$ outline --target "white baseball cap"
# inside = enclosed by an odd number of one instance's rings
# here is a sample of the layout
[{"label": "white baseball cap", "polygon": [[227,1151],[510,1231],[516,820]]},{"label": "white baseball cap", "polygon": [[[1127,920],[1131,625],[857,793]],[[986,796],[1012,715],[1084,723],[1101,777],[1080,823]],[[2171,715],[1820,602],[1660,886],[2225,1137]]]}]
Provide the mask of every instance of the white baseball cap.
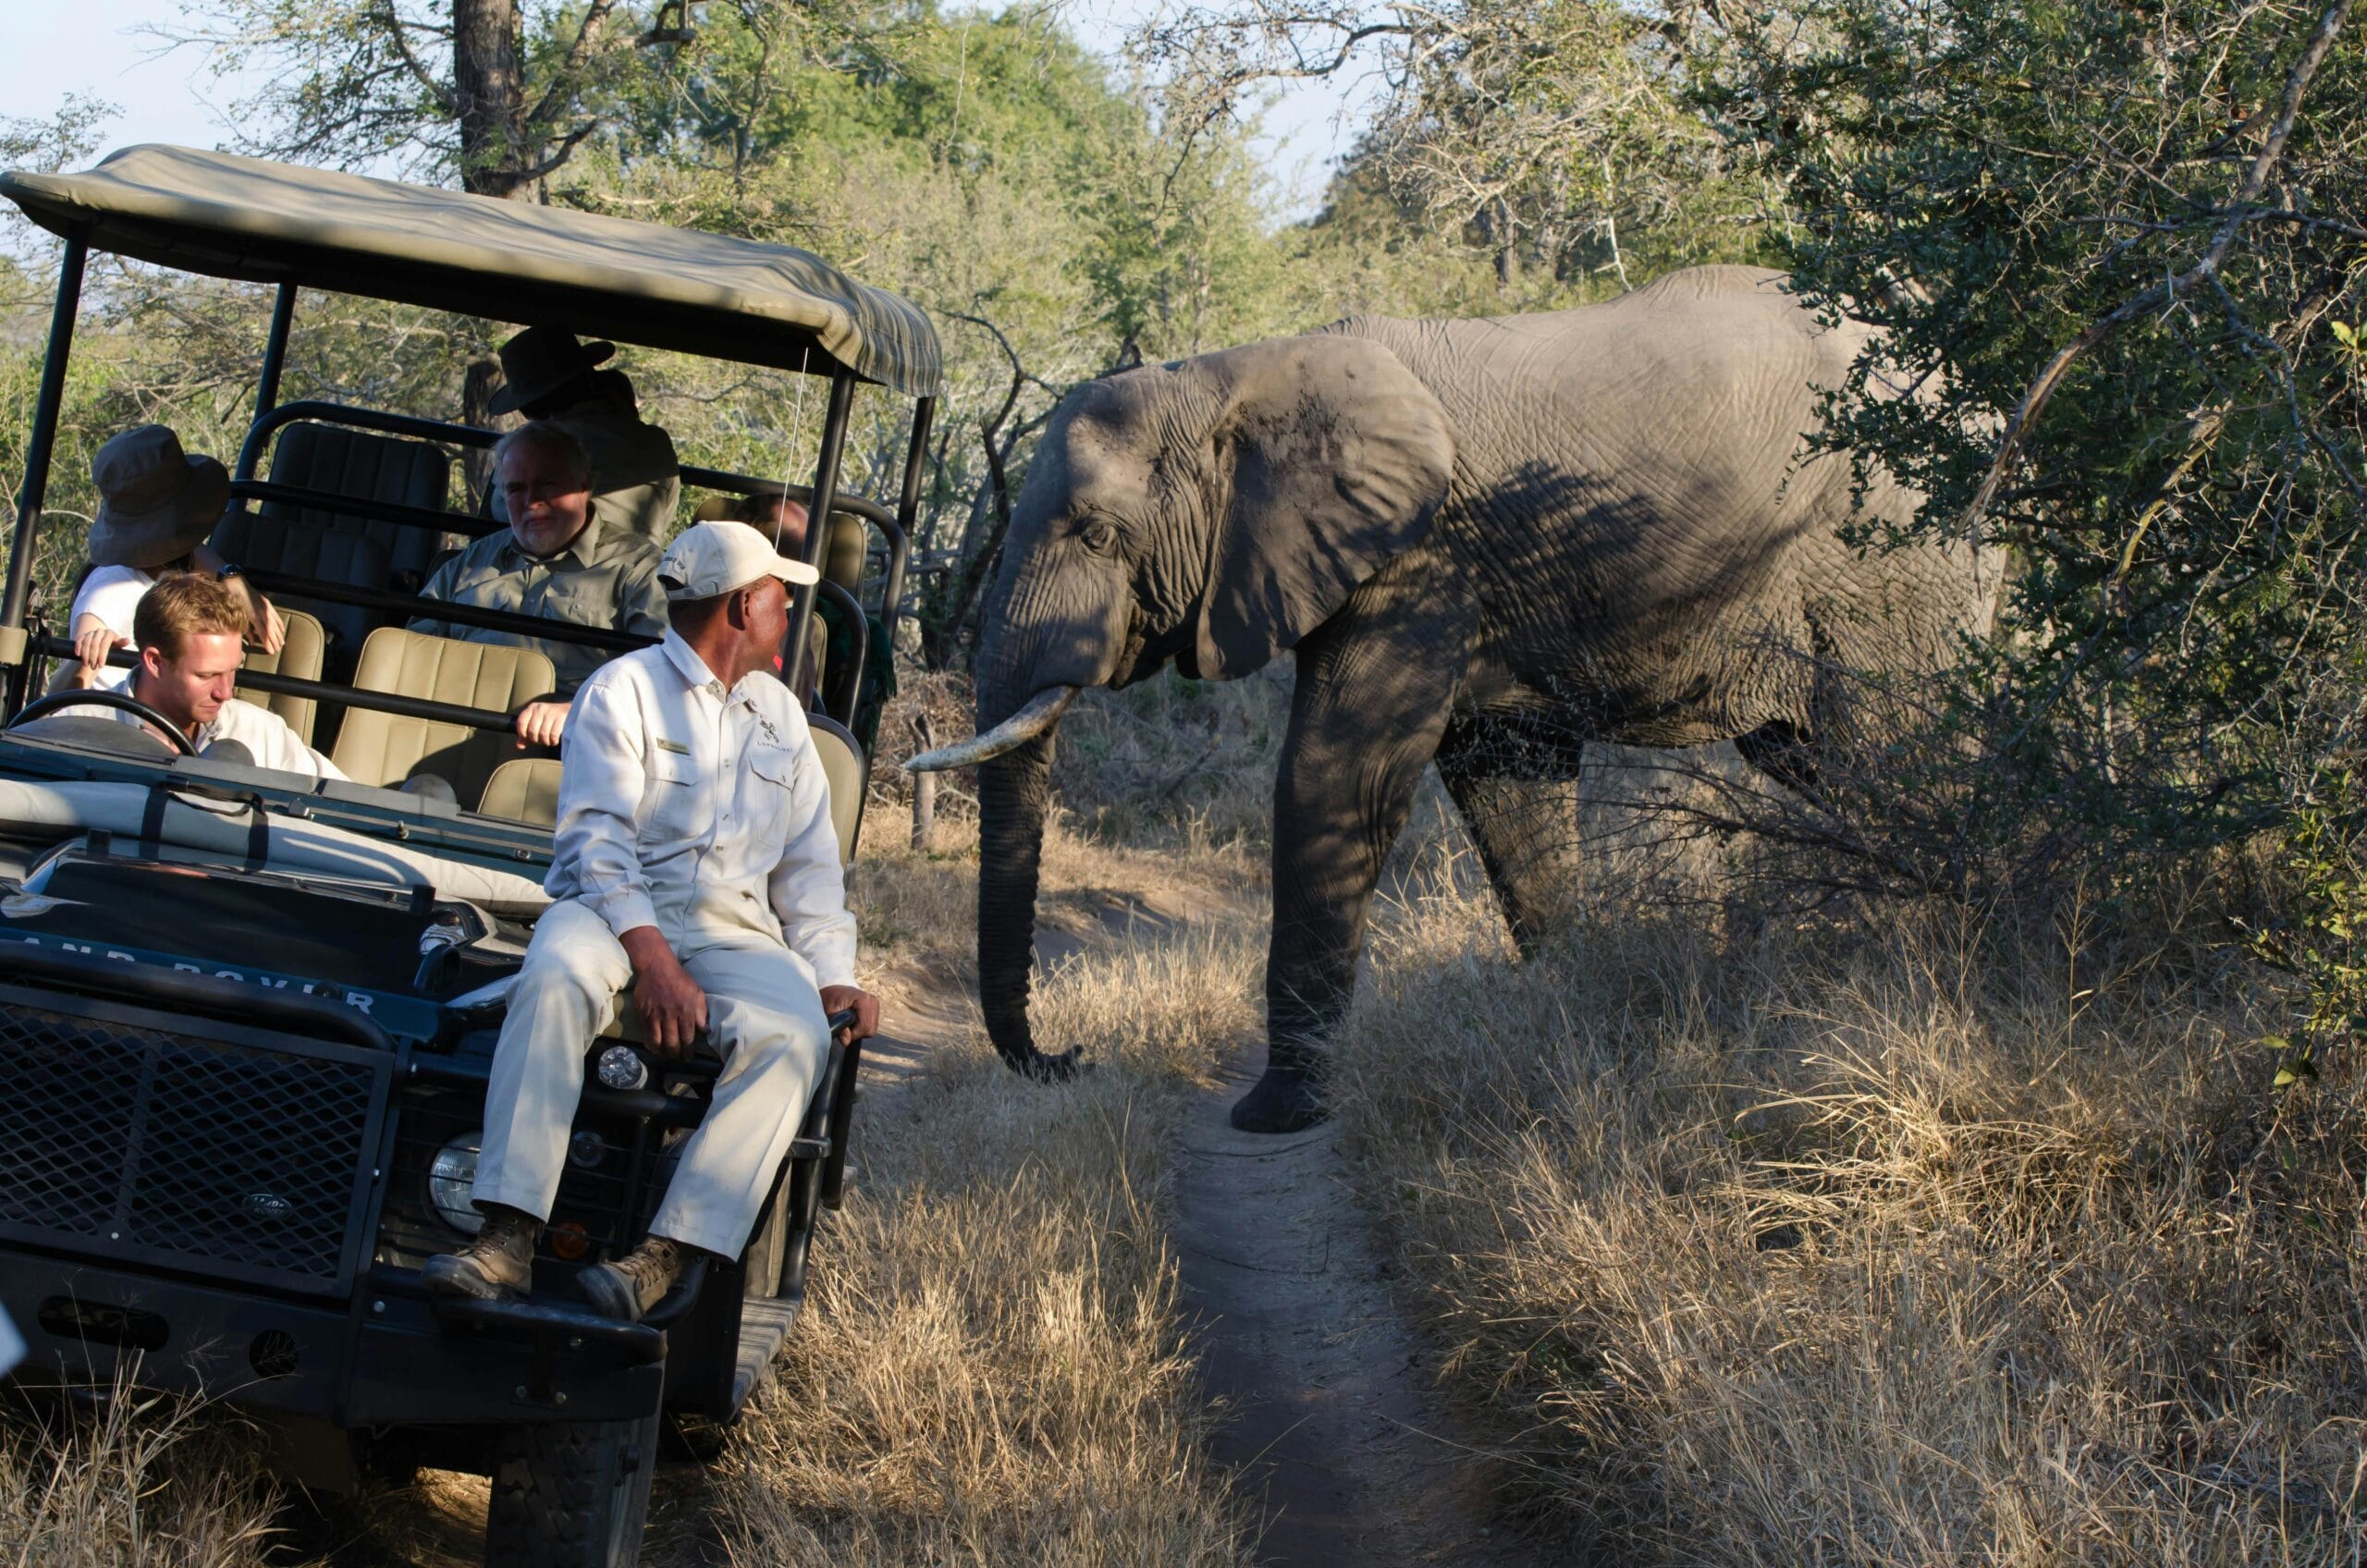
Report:
[{"label": "white baseball cap", "polygon": [[699,522],[680,533],[665,550],[657,572],[668,600],[695,600],[717,596],[768,575],[792,586],[817,582],[820,575],[815,566],[781,556],[766,534],[752,525],[733,520]]}]

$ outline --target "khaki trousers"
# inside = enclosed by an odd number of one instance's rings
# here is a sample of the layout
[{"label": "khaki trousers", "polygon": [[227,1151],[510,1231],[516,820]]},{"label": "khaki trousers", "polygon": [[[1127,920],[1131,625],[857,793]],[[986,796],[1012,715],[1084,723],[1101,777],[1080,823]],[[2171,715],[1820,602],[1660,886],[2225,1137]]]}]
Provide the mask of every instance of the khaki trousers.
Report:
[{"label": "khaki trousers", "polygon": [[[726,1062],[703,1124],[688,1138],[651,1232],[730,1258],[741,1254],[828,1059],[828,1029],[811,968],[783,944],[755,937],[688,950],[668,933],[669,944],[706,995],[708,1039]],[[499,1203],[546,1221],[562,1174],[590,1042],[611,1023],[632,970],[621,946],[600,916],[571,898],[554,904],[539,920],[510,998],[488,1083],[484,1139],[472,1198],[478,1204]]]}]

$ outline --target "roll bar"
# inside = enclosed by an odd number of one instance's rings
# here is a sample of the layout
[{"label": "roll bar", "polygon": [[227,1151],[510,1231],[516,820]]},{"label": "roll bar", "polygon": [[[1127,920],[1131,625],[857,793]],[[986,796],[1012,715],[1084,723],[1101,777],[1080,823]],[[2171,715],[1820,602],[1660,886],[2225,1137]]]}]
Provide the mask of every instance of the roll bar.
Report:
[{"label": "roll bar", "polygon": [[[256,410],[233,470],[232,502],[243,511],[258,502],[362,517],[400,526],[482,536],[497,527],[490,520],[260,480],[256,473],[275,432],[305,419],[473,448],[490,447],[499,437],[492,431],[317,399],[276,400],[300,288],[295,281],[282,281],[276,288],[257,386]],[[0,666],[6,667],[6,710],[20,708],[28,695],[32,654],[70,657],[71,643],[54,636],[26,636],[31,576],[88,255],[90,230],[86,227],[67,233],[0,606]],[[743,494],[780,489],[826,517],[852,516],[881,533],[889,555],[879,616],[891,639],[897,627],[936,397],[916,398],[901,484],[895,510],[837,488],[856,376],[834,363],[820,453],[812,484],[794,484],[694,466],[682,468],[684,479],[709,489]],[[615,651],[646,645],[647,638],[457,604],[428,608],[418,598],[259,570],[251,575],[264,590]],[[475,709],[250,670],[240,680],[251,688],[489,729],[509,729],[509,718]],[[816,601],[826,596],[853,613],[856,691],[869,655],[869,614],[843,585],[826,582],[795,591],[784,674],[793,683],[802,677],[810,644],[807,631]],[[804,559],[818,569],[828,530],[810,529]]]}]

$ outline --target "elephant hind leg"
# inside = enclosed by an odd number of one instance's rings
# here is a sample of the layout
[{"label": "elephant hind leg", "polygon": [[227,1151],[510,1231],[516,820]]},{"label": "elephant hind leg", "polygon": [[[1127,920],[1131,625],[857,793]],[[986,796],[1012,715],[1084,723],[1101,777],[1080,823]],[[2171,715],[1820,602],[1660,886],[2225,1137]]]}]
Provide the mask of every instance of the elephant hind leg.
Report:
[{"label": "elephant hind leg", "polygon": [[1564,777],[1558,767],[1535,777],[1487,767],[1484,747],[1468,745],[1441,752],[1441,777],[1476,841],[1500,910],[1524,959],[1533,956],[1544,936],[1566,924],[1575,907],[1581,868],[1578,780],[1573,766]]},{"label": "elephant hind leg", "polygon": [[1734,743],[1745,760],[1784,787],[1805,793],[1812,790],[1818,779],[1818,760],[1812,738],[1804,727],[1790,720],[1777,720],[1736,738]]}]

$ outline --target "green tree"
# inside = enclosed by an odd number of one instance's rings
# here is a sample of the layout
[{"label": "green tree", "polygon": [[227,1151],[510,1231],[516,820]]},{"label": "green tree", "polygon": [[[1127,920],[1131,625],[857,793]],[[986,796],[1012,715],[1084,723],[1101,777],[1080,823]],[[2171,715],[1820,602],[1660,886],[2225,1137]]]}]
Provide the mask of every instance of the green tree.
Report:
[{"label": "green tree", "polygon": [[1444,6],[1367,0],[1308,6],[1260,0],[1192,6],[1145,31],[1137,51],[1170,76],[1170,113],[1180,124],[1222,124],[1260,83],[1379,70],[1388,89],[1334,192],[1341,202],[1384,197],[1405,229],[1451,233],[1491,262],[1502,305],[1553,305],[1631,287],[1675,265],[1761,257],[1766,186],[1735,165],[1730,143],[1695,101],[1696,85],[1723,72],[1733,49],[1719,10],[1672,0],[1639,6],[1613,0],[1455,0]]},{"label": "green tree", "polygon": [[[2284,0],[2171,0],[2134,6],[2116,0],[1830,0],[1810,9],[1795,49],[1767,55],[1721,105],[1786,188],[1800,283],[1828,309],[1878,319],[1892,334],[1837,406],[1829,435],[1911,476],[1932,497],[1918,528],[1979,531],[2016,552],[2011,643],[2000,650],[1989,699],[2005,758],[2036,790],[2076,799],[2093,829],[2121,846],[2215,843],[2281,817],[2293,747],[2306,746],[2356,631],[2361,459],[2361,273],[2367,268],[2367,61],[2349,30],[2349,0],[2305,6]],[[1915,398],[1859,397],[1875,375],[1919,389]]]}]

